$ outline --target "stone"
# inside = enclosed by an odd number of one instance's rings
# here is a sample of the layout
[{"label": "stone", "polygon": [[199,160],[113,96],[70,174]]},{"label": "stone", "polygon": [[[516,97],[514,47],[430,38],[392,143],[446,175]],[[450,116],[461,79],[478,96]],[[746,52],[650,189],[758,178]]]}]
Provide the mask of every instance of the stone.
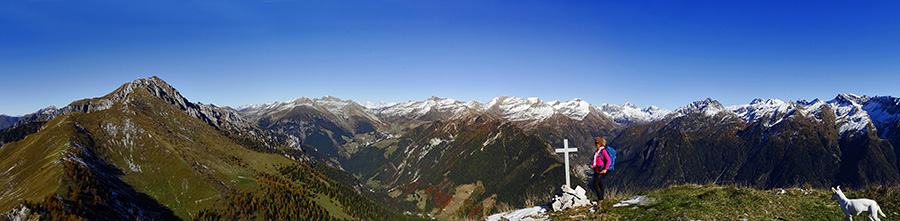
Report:
[{"label": "stone", "polygon": [[562,210],[563,206],[562,207],[562,202],[555,199],[551,205],[551,206],[554,211],[557,211]]},{"label": "stone", "polygon": [[563,210],[571,208],[587,206],[593,205],[586,195],[586,191],[580,186],[577,186],[574,190],[568,186],[563,185],[561,188],[562,191],[554,196],[552,199],[551,208],[555,211]]},{"label": "stone", "polygon": [[578,196],[586,196],[586,192],[581,186],[577,186],[574,191],[575,191],[577,197]]}]

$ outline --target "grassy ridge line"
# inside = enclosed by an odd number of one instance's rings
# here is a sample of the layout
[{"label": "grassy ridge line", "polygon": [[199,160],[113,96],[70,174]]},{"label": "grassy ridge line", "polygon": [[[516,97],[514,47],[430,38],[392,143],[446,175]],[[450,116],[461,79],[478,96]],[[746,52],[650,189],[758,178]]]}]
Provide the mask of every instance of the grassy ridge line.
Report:
[{"label": "grassy ridge line", "polygon": [[[623,207],[611,207],[613,205],[631,197],[608,200],[602,203],[603,214],[592,212],[586,207],[549,213],[551,220],[698,220],[737,220],[741,219],[756,220],[843,220],[844,215],[837,202],[831,199],[831,190],[822,190],[797,188],[785,189],[761,190],[731,186],[678,185],[642,193],[652,199],[650,204],[645,206],[632,205]],[[888,218],[882,220],[892,220],[900,217],[900,186],[889,187],[874,186],[862,191],[844,190],[848,198],[869,198],[877,201]],[[853,218],[865,220],[864,214]]]}]

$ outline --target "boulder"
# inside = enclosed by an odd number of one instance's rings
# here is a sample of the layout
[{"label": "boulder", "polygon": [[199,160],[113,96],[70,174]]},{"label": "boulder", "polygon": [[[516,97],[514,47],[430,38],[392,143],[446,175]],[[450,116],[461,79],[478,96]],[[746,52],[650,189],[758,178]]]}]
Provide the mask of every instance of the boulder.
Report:
[{"label": "boulder", "polygon": [[567,186],[564,185],[561,187],[562,191],[556,194],[552,199],[551,208],[555,211],[578,207],[587,206],[591,205],[591,201],[587,198],[585,190],[581,186],[577,186],[574,190]]}]

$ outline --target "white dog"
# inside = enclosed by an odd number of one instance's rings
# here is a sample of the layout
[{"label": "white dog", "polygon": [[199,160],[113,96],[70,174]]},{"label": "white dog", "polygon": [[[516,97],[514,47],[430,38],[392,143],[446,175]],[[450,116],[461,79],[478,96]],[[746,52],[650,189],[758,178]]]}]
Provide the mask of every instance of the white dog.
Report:
[{"label": "white dog", "polygon": [[847,221],[852,221],[852,217],[860,214],[861,212],[866,211],[869,213],[869,221],[880,221],[878,214],[886,218],[886,215],[882,211],[878,205],[876,201],[869,199],[848,199],[843,193],[839,186],[836,188],[838,189],[832,188],[833,194],[831,200],[838,200],[839,204],[846,216],[845,217]]}]

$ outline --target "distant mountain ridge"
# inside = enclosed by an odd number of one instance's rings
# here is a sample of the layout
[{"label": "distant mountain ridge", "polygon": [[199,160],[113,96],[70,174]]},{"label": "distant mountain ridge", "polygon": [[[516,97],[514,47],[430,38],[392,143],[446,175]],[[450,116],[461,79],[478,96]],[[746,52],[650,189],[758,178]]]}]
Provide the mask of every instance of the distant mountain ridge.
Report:
[{"label": "distant mountain ridge", "polygon": [[656,188],[678,183],[736,183],[761,188],[809,185],[817,187],[840,185],[862,186],[900,182],[900,141],[896,132],[900,124],[900,103],[896,97],[873,97],[842,94],[829,101],[783,101],[776,99],[757,99],[749,104],[724,107],[717,101],[710,99],[698,101],[678,109],[663,120],[643,126],[630,127],[613,139],[612,145],[621,147],[622,175],[611,178],[620,184],[643,183],[638,189]]},{"label": "distant mountain ridge", "polygon": [[[284,108],[303,103],[302,101],[323,100],[337,101],[341,105],[347,105],[351,102],[370,110],[367,114],[376,115],[389,120],[400,119],[410,120],[430,116],[440,116],[434,119],[445,120],[462,117],[469,111],[478,111],[494,114],[512,122],[518,122],[526,128],[541,122],[557,113],[575,120],[582,120],[591,112],[601,113],[622,126],[629,126],[663,120],[668,117],[676,117],[699,111],[712,115],[725,111],[732,112],[740,116],[746,121],[758,120],[767,113],[778,110],[782,112],[796,110],[791,104],[801,105],[800,111],[814,114],[824,104],[830,105],[832,109],[841,111],[839,115],[849,124],[845,130],[859,129],[868,122],[883,124],[897,119],[899,110],[881,108],[888,104],[896,106],[899,98],[880,96],[873,97],[848,94],[842,94],[829,101],[816,100],[810,101],[802,100],[786,102],[778,99],[756,99],[747,104],[730,106],[726,107],[717,101],[710,99],[698,101],[672,111],[652,106],[640,108],[630,103],[621,105],[605,104],[595,106],[577,98],[566,102],[555,101],[545,102],[538,98],[524,98],[503,96],[495,98],[486,104],[475,101],[463,102],[447,98],[432,97],[423,101],[411,101],[400,103],[374,105],[370,101],[368,107],[360,103],[327,96],[321,99],[299,98],[289,102],[277,102],[268,104],[244,105],[237,109],[242,112],[252,112],[275,107]],[[875,114],[867,120],[856,108]],[[340,114],[339,109],[330,109],[331,114]]]},{"label": "distant mountain ridge", "polygon": [[16,122],[18,121],[20,117],[9,116],[5,115],[0,115],[0,130],[5,129],[11,126]]},{"label": "distant mountain ridge", "polygon": [[[409,101],[401,103],[374,105],[370,103],[356,103],[365,107],[381,117],[390,120],[398,119],[411,120],[428,116],[442,116],[436,119],[445,120],[462,117],[469,111],[477,111],[491,113],[513,122],[527,122],[526,125],[538,123],[549,118],[556,113],[577,120],[582,120],[590,113],[601,113],[614,118],[616,122],[626,125],[646,123],[662,119],[671,112],[667,110],[652,106],[641,109],[634,105],[629,103],[622,105],[604,104],[600,107],[592,105],[578,98],[564,102],[557,101],[545,102],[538,98],[524,98],[504,96],[500,96],[486,103],[475,101],[464,102],[446,98],[431,97],[423,101]],[[289,108],[299,105],[309,104],[314,101],[332,100],[347,105],[354,101],[342,101],[337,98],[327,96],[320,99],[300,98],[286,102],[277,102],[265,104],[243,105],[237,109],[242,112],[255,112],[275,108]],[[341,111],[330,110],[333,115]]]},{"label": "distant mountain ridge", "polygon": [[784,101],[777,99],[756,99],[748,104],[724,107],[717,101],[708,98],[677,109],[669,117],[678,117],[693,113],[702,113],[707,116],[712,116],[722,113],[732,113],[738,116],[746,122],[762,121],[766,127],[774,126],[786,118],[791,116],[795,111],[801,113],[803,116],[820,120],[823,115],[823,111],[831,111],[838,119],[836,123],[842,136],[849,132],[864,132],[871,126],[877,125],[881,134],[889,132],[891,128],[885,126],[900,119],[900,98],[884,96],[869,97],[864,95],[842,94],[829,101],[824,101],[817,99],[810,101],[803,100],[793,101]]}]

